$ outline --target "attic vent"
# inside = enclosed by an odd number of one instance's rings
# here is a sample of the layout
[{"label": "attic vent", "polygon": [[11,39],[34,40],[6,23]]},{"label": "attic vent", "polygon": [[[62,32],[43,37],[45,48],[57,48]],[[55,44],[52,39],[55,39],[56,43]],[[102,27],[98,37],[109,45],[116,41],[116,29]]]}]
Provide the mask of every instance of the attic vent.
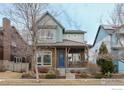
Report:
[{"label": "attic vent", "polygon": [[42,25],[38,26],[38,29],[56,29],[57,27],[57,25]]}]

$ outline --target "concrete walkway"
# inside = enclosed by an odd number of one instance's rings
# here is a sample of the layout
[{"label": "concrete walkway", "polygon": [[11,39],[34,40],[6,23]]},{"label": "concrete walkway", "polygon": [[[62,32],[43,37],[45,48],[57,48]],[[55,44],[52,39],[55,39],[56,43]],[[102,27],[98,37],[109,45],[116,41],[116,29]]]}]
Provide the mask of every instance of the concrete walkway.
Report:
[{"label": "concrete walkway", "polygon": [[67,79],[69,80],[65,79],[41,79],[37,81],[36,79],[0,79],[0,85],[124,85],[124,79],[81,79],[71,80]]}]

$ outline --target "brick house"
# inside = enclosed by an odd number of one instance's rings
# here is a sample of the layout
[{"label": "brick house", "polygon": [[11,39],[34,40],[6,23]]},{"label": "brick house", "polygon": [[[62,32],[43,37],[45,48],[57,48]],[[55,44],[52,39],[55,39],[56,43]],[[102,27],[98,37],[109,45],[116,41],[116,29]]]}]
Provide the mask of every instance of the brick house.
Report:
[{"label": "brick house", "polygon": [[31,56],[31,53],[29,45],[25,42],[14,26],[11,26],[11,23],[9,19],[5,18],[3,18],[3,27],[0,27],[0,60],[5,60],[17,62],[27,62],[31,61],[29,60]]}]

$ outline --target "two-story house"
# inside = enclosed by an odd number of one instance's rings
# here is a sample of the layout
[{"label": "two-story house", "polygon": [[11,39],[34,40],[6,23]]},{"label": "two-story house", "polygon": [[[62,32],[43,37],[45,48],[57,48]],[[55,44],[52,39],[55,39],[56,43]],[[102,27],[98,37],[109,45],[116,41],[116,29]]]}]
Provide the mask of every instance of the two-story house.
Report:
[{"label": "two-story house", "polygon": [[90,55],[90,59],[89,60],[94,63],[96,63],[96,60],[98,55],[99,49],[103,41],[106,44],[108,51],[111,55],[112,57],[114,66],[115,72],[122,73],[124,73],[124,63],[123,58],[121,58],[124,52],[123,46],[124,44],[124,28],[122,27],[118,27],[107,25],[100,25],[99,27],[94,41],[93,46],[90,50],[89,57]]},{"label": "two-story house", "polygon": [[38,30],[39,28],[37,35],[37,63],[39,67],[54,68],[52,69],[64,70],[65,72],[65,68],[80,68],[84,67],[85,63],[88,59],[88,44],[86,44],[84,40],[84,36],[86,32],[79,30],[65,30],[65,29],[50,13],[46,12],[41,18],[38,22],[40,22],[40,25],[38,25]]},{"label": "two-story house", "polygon": [[30,61],[31,63],[30,57],[31,59],[31,51],[30,47],[23,39],[14,26],[11,26],[11,23],[9,19],[5,18],[3,18],[3,25],[4,26],[0,27],[0,60],[5,60],[17,62],[28,62]]}]

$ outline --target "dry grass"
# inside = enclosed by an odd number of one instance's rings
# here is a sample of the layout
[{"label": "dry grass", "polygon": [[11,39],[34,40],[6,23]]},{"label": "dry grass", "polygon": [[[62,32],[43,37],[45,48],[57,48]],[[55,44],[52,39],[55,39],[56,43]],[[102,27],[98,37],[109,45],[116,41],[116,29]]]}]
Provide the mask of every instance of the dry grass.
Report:
[{"label": "dry grass", "polygon": [[21,77],[22,73],[15,72],[7,71],[5,72],[0,72],[0,79],[19,79]]}]

